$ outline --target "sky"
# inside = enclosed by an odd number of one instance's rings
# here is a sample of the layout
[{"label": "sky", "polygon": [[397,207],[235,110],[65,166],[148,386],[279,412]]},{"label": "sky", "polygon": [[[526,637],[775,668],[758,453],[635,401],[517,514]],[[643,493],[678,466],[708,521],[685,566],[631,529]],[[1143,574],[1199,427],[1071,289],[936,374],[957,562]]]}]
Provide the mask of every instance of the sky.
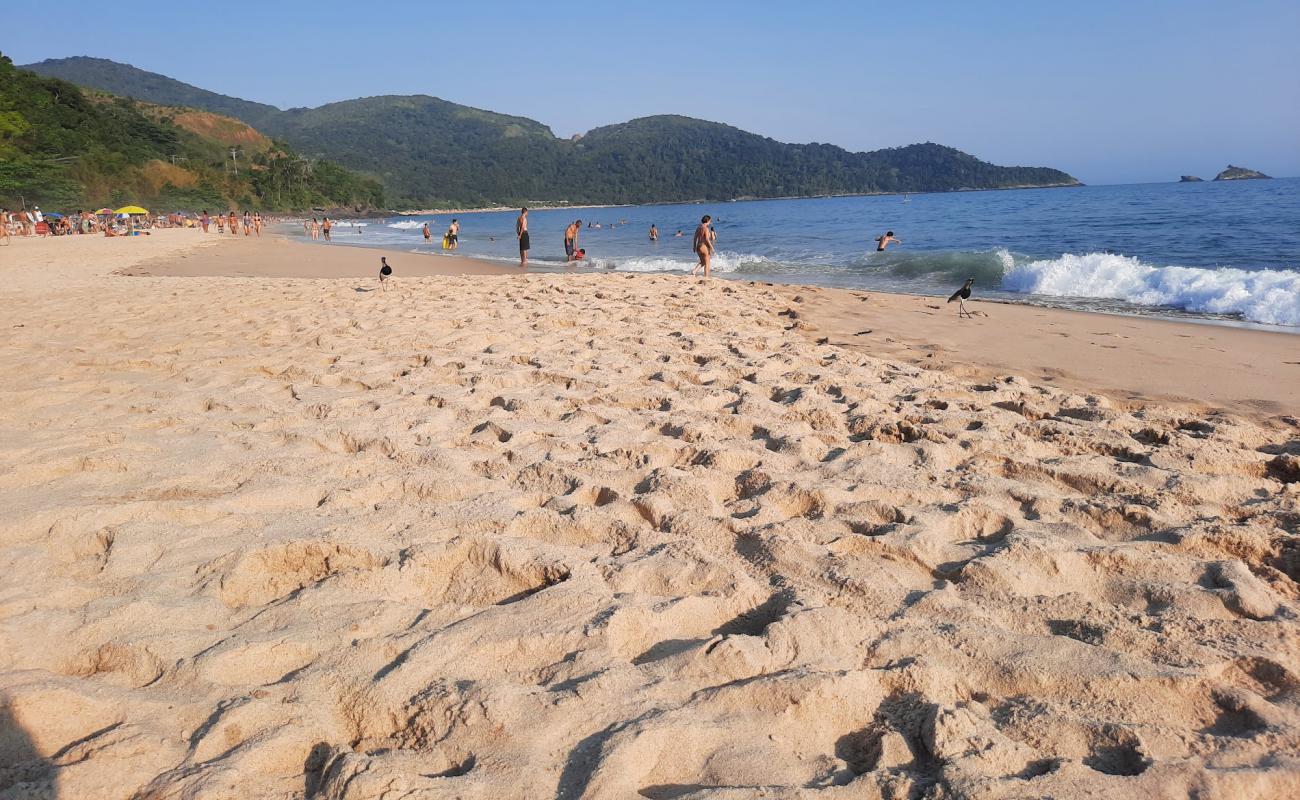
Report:
[{"label": "sky", "polygon": [[221,93],[288,108],[382,94],[431,94],[454,102],[540,120],[562,137],[650,114],[674,113],[723,122],[786,142],[826,142],[861,151],[927,141],[951,145],[997,164],[1057,167],[1092,185],[1174,180],[1184,173],[1210,178],[1230,163],[1281,176],[1300,176],[1300,3],[1295,0],[1139,0],[952,2],[833,2],[498,2],[270,3],[175,5],[179,12],[60,14],[56,25],[40,3],[7,8],[0,50],[19,64],[77,54],[114,59]]}]

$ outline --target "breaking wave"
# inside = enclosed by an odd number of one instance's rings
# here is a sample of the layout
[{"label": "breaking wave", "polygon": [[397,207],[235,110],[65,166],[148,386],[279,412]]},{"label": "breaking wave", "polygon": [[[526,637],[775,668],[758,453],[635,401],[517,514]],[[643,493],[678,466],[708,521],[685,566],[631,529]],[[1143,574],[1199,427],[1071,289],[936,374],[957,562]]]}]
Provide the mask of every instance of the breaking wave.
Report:
[{"label": "breaking wave", "polygon": [[[645,257],[611,258],[594,258],[589,262],[591,267],[633,272],[688,272],[697,264],[696,260],[688,258],[673,258],[650,256]],[[725,251],[718,251],[713,257],[711,264],[712,271],[723,273],[752,272],[758,273],[775,271],[780,265],[776,262],[763,256]]]},{"label": "breaking wave", "polygon": [[1138,305],[1171,307],[1191,312],[1238,315],[1252,322],[1300,327],[1300,272],[1287,269],[1250,271],[1234,268],[1158,267],[1146,264],[1136,258],[1110,253],[1067,254],[1056,258],[1015,264],[1002,276],[1001,287],[1004,291],[1059,297],[1115,299]]}]

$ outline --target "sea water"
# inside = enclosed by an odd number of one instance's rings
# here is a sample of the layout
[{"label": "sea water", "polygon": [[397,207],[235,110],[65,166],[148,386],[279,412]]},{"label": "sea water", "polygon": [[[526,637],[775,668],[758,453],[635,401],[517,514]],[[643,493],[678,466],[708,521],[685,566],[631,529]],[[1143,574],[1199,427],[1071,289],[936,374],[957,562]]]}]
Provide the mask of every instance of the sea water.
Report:
[{"label": "sea water", "polygon": [[[574,219],[584,220],[579,243],[588,253],[583,269],[683,273],[694,264],[690,238],[704,213],[713,216],[718,238],[713,268],[720,277],[907,292],[945,296],[973,276],[975,296],[1099,311],[1191,317],[1279,326],[1300,333],[1300,178],[1270,180],[1097,186],[1073,188],[682,204],[531,211],[531,267],[543,270],[564,268],[563,229]],[[459,254],[518,262],[514,211],[364,220],[364,227],[350,227],[346,221],[334,230],[335,242],[405,249],[419,254],[442,255],[442,236],[454,215],[461,223]],[[876,253],[874,238],[891,229],[902,244]],[[428,221],[433,239],[425,243],[421,229]],[[650,225],[658,227],[659,241],[649,241]]]}]

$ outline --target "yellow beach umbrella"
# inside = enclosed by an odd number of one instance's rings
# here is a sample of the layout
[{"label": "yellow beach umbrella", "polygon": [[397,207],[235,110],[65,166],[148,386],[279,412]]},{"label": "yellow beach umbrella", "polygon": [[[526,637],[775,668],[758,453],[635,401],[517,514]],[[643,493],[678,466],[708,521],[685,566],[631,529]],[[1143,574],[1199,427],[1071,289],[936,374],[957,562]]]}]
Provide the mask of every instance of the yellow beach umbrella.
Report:
[{"label": "yellow beach umbrella", "polygon": [[145,209],[138,206],[124,206],[124,207],[117,209],[115,213],[119,214],[136,215],[147,215],[148,211]]}]

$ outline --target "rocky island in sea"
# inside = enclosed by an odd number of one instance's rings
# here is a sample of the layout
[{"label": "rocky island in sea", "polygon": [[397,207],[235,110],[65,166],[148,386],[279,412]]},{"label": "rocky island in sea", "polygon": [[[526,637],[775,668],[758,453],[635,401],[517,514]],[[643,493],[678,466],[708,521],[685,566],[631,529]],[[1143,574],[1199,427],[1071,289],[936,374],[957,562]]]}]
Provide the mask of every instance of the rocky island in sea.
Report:
[{"label": "rocky island in sea", "polygon": [[1260,172],[1246,168],[1229,165],[1226,169],[1219,173],[1213,180],[1218,181],[1256,179],[1271,179],[1271,177]]},{"label": "rocky island in sea", "polygon": [[1203,182],[1203,179],[1197,176],[1191,175],[1182,175],[1179,182]]}]

